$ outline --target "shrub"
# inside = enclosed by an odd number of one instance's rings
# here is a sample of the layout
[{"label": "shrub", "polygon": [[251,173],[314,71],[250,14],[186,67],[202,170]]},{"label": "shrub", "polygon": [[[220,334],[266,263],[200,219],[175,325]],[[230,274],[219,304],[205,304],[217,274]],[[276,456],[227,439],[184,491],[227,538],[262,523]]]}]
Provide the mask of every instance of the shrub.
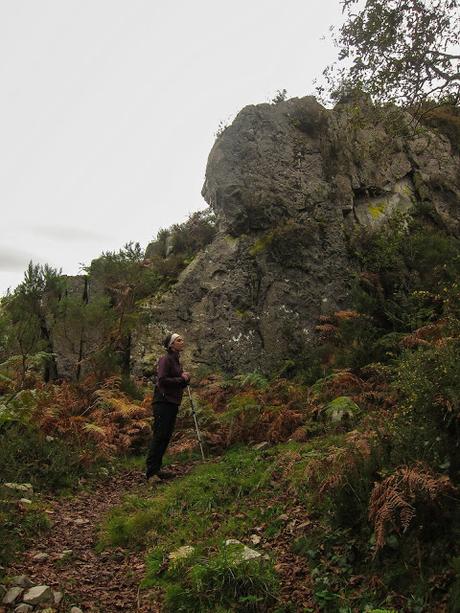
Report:
[{"label": "shrub", "polygon": [[45,434],[32,425],[11,422],[0,425],[0,434],[2,441],[0,448],[0,472],[2,480],[14,482],[30,482],[35,488],[45,491],[56,491],[63,488],[73,487],[78,479],[86,470],[81,454],[82,450],[77,444],[71,445],[57,438],[46,439]]},{"label": "shrub", "polygon": [[402,331],[412,330],[436,319],[441,313],[443,304],[440,295],[444,285],[454,283],[460,274],[460,240],[447,234],[433,224],[433,220],[421,209],[414,213],[414,218],[398,215],[389,220],[388,227],[377,233],[368,233],[351,244],[358,263],[362,270],[356,281],[354,292],[354,303],[357,310],[372,316],[379,327],[387,330]]},{"label": "shrub", "polygon": [[423,345],[412,351],[406,350],[398,364],[396,386],[401,398],[400,409],[396,415],[393,427],[397,447],[395,451],[400,461],[407,462],[415,458],[425,461],[436,470],[447,469],[454,475],[460,465],[460,454],[456,443],[459,433],[458,418],[460,414],[460,343],[457,337],[443,337],[437,341]]},{"label": "shrub", "polygon": [[216,222],[214,212],[210,209],[205,210],[192,213],[184,223],[180,224],[175,224],[168,229],[163,229],[159,231],[155,240],[147,246],[146,257],[149,258],[156,257],[162,259],[167,259],[173,254],[181,258],[183,262],[195,256],[199,251],[203,249],[213,240],[216,230]]}]

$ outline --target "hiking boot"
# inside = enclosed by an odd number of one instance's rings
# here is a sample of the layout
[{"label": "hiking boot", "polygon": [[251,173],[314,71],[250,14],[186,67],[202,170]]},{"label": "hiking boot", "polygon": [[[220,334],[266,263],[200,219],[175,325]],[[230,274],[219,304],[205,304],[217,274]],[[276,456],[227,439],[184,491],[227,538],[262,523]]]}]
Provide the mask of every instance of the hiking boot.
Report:
[{"label": "hiking boot", "polygon": [[177,475],[174,472],[162,469],[155,473],[155,475],[161,480],[168,480],[173,478]]}]

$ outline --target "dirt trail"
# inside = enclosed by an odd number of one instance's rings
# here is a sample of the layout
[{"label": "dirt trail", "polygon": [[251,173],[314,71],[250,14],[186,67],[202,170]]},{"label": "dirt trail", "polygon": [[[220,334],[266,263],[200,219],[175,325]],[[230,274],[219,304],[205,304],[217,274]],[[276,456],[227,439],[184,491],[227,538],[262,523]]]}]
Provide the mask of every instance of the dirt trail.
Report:
[{"label": "dirt trail", "polygon": [[[47,508],[50,512],[51,529],[42,536],[28,541],[26,551],[8,570],[7,575],[28,575],[35,584],[45,584],[65,594],[58,612],[69,613],[71,606],[78,606],[86,613],[160,613],[162,597],[160,588],[140,590],[139,585],[145,574],[145,551],[137,552],[116,547],[96,554],[99,525],[106,514],[121,501],[126,494],[151,496],[157,488],[168,487],[167,483],[147,484],[139,469],[121,472],[91,485],[88,489],[71,498],[47,499]],[[280,602],[289,602],[293,599],[299,606],[316,610],[312,598],[312,579],[305,559],[292,553],[291,547],[293,540],[301,534],[310,522],[306,521],[305,508],[296,505],[290,496],[280,493],[274,502],[289,509],[289,514],[281,515],[279,519],[285,524],[277,535],[267,539],[258,546],[275,555],[277,572],[281,582]],[[193,461],[187,465],[175,465],[174,470],[179,478],[185,475],[194,466]],[[40,563],[32,558],[38,553],[46,553],[49,557]],[[65,550],[72,550],[72,554],[62,557]]]},{"label": "dirt trail", "polygon": [[[120,502],[125,494],[134,493],[147,495],[157,487],[167,487],[162,484],[155,486],[146,483],[140,470],[130,470],[118,474],[92,485],[90,490],[78,493],[75,497],[63,499],[49,499],[47,507],[52,526],[48,532],[28,543],[26,552],[8,570],[9,575],[27,574],[35,584],[46,584],[66,595],[58,611],[69,611],[71,606],[78,606],[84,611],[104,613],[121,612],[160,612],[159,593],[154,590],[139,590],[139,584],[145,573],[144,552],[125,551],[119,548],[97,553],[94,548],[98,538],[98,526],[106,513]],[[38,553],[46,553],[49,557],[41,563],[32,559]],[[63,555],[64,550],[72,550],[71,554]],[[185,471],[181,467],[177,469],[178,475]]]}]

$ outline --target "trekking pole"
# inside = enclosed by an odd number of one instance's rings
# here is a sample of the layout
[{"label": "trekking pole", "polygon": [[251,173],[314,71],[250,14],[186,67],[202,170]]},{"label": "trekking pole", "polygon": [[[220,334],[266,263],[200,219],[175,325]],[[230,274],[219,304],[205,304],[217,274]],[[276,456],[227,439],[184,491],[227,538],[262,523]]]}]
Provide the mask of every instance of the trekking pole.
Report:
[{"label": "trekking pole", "polygon": [[205,461],[205,458],[201,436],[199,428],[194,404],[189,386],[187,386],[191,407],[193,417],[196,431],[197,437],[199,444],[203,461]]}]

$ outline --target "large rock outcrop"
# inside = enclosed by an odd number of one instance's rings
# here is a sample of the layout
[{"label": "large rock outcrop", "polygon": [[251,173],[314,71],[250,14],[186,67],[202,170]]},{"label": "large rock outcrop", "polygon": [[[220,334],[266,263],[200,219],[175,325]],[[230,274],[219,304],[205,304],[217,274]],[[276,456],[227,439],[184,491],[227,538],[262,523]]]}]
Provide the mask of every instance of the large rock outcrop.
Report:
[{"label": "large rock outcrop", "polygon": [[450,232],[460,234],[460,197],[459,159],[446,136],[419,126],[415,127],[402,112],[379,111],[364,101],[339,105],[333,110],[326,110],[311,97],[245,107],[217,139],[209,156],[203,195],[218,217],[217,238],[184,271],[174,289],[159,300],[146,301],[145,307],[151,322],[138,331],[132,353],[135,369],[161,352],[158,341],[166,330],[180,330],[188,340],[188,361],[228,371],[273,370],[311,341],[318,316],[347,306],[354,269],[346,247],[349,235],[381,226],[395,211],[406,211],[422,203],[427,203]]}]

